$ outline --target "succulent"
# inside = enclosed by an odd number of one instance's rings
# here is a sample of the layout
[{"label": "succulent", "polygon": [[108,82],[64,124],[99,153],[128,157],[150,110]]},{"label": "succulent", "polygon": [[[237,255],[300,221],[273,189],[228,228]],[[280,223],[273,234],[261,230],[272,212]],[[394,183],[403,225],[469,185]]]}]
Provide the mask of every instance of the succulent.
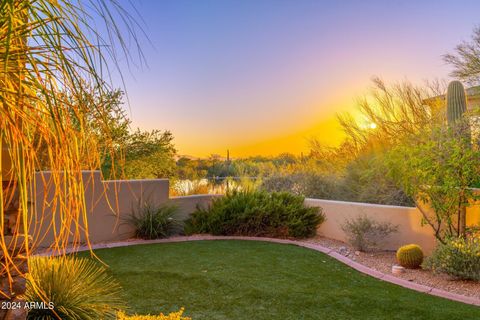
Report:
[{"label": "succulent", "polygon": [[396,255],[398,263],[402,266],[406,268],[412,269],[419,268],[423,261],[424,256],[421,247],[415,244],[410,244],[401,247],[398,249]]},{"label": "succulent", "polygon": [[467,111],[467,102],[464,87],[460,81],[453,81],[449,83],[447,91],[447,120],[449,125],[453,124],[462,118],[463,114]]}]

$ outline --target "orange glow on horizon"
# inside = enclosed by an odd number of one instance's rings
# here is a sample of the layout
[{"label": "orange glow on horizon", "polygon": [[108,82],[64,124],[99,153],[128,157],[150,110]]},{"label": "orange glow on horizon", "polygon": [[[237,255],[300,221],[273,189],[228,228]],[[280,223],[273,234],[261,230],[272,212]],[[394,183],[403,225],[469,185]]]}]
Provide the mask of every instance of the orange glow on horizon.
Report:
[{"label": "orange glow on horizon", "polygon": [[321,143],[332,146],[337,145],[343,140],[344,134],[341,129],[335,116],[332,116],[306,129],[298,130],[290,134],[283,134],[270,138],[244,143],[238,143],[221,147],[213,141],[211,146],[203,145],[197,145],[178,143],[177,147],[179,155],[188,155],[196,157],[207,157],[212,154],[225,155],[227,148],[230,152],[231,157],[240,158],[259,155],[264,156],[274,156],[286,152],[298,155],[302,153],[306,154],[310,151],[309,140],[313,138],[318,139]]}]

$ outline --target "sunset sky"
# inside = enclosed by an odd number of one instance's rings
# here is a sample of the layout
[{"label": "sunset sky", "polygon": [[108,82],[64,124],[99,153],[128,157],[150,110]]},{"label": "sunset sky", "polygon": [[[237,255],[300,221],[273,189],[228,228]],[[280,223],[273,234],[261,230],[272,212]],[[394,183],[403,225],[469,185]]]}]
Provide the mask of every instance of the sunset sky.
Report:
[{"label": "sunset sky", "polygon": [[425,79],[448,78],[449,68],[440,57],[454,48],[460,41],[469,39],[473,27],[480,25],[480,1],[320,1],[246,0],[228,1],[143,0],[135,3],[151,43],[141,39],[148,67],[134,68],[124,73],[130,103],[129,110],[134,126],[144,129],[170,130],[173,134],[179,154],[206,156],[213,153],[224,154],[228,148],[232,156],[237,157],[259,154],[272,155],[282,152],[300,153],[308,150],[308,138],[315,137],[328,144],[336,144],[342,139],[334,114],[355,109],[355,99],[367,92],[372,76],[377,75],[388,81],[400,81],[406,79],[419,84]]}]

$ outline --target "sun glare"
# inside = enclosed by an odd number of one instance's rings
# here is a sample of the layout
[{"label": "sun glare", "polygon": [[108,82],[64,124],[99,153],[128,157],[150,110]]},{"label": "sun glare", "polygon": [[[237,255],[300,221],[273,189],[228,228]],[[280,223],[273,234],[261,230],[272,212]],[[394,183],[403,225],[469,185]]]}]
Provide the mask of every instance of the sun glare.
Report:
[{"label": "sun glare", "polygon": [[369,127],[371,128],[369,129],[376,129],[377,128],[377,124],[375,123],[370,123]]}]

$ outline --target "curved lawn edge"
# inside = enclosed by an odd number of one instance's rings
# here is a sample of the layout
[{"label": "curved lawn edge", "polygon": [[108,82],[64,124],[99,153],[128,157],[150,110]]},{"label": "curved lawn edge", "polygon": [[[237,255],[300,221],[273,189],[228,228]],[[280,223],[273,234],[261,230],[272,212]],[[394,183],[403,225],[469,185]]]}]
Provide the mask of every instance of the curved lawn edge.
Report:
[{"label": "curved lawn edge", "polygon": [[[151,240],[144,240],[138,239],[123,241],[95,244],[91,245],[91,250],[149,244],[171,243],[180,242],[197,241],[214,240],[237,240],[258,241],[282,244],[289,244],[321,252],[354,269],[362,273],[377,279],[394,284],[423,293],[471,305],[480,306],[480,299],[457,294],[412,282],[375,270],[350,259],[340,254],[334,250],[318,244],[303,241],[262,237],[228,236],[194,235],[196,236],[180,236],[163,239]],[[70,253],[90,250],[89,247],[84,246],[70,250],[66,253]]]}]

